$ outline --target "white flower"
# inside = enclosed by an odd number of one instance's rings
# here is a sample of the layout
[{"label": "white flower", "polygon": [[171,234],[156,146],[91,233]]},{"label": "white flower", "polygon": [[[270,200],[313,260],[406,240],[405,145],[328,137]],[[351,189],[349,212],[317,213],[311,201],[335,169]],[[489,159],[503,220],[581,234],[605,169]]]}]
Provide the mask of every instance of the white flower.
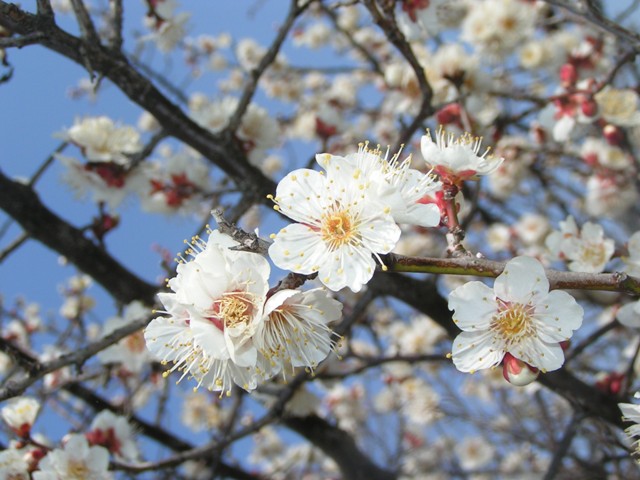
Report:
[{"label": "white flower", "polygon": [[174,293],[159,293],[159,297],[171,318],[157,317],[145,328],[145,338],[149,349],[165,362],[171,361],[175,364],[170,371],[178,370],[183,372],[182,377],[189,374],[198,381],[198,386],[203,384],[212,390],[230,392],[232,381],[249,391],[256,387],[258,370],[262,362],[251,338],[262,318],[263,306],[268,288],[269,264],[265,258],[255,253],[229,250],[238,243],[217,231],[212,231],[206,244],[200,239],[194,239],[187,253],[192,259],[179,264],[176,276],[167,282]]},{"label": "white flower", "polygon": [[632,439],[636,454],[640,454],[640,439],[636,437],[640,437],[640,405],[625,403],[619,403],[618,405],[623,415],[623,420],[634,422],[634,424],[625,429],[626,434]]},{"label": "white flower", "polygon": [[624,271],[630,275],[640,277],[640,230],[631,235],[627,244],[627,247],[629,255],[622,258],[625,264]]},{"label": "white flower", "polygon": [[494,58],[500,58],[513,52],[517,46],[532,36],[534,31],[536,16],[535,11],[531,4],[515,0],[482,0],[484,1],[468,2],[470,10],[462,23],[462,33],[461,38],[480,51],[489,55]]},{"label": "white flower", "polygon": [[598,165],[612,170],[621,171],[626,170],[632,166],[633,160],[623,150],[618,147],[611,145],[605,140],[601,138],[588,137],[584,142],[581,148],[581,155],[587,164],[592,165]]},{"label": "white flower", "polygon": [[579,236],[579,231],[577,225],[573,216],[569,215],[564,221],[559,222],[560,231],[555,230],[548,235],[545,240],[545,244],[550,254],[553,259],[560,259],[564,258],[564,253],[563,253],[565,241],[570,238]]},{"label": "white flower", "polygon": [[0,478],[10,480],[30,480],[29,466],[25,458],[25,452],[12,448],[8,448],[0,452]]},{"label": "white flower", "polygon": [[[434,203],[421,203],[425,197],[432,196],[441,188],[441,184],[432,176],[410,168],[412,159],[410,155],[403,161],[399,161],[400,152],[395,153],[390,160],[388,150],[383,158],[379,149],[369,149],[368,144],[364,143],[359,146],[358,152],[343,157],[327,154],[317,156],[318,163],[328,172],[341,169],[347,164],[351,167],[354,181],[358,182],[358,187],[363,191],[367,191],[387,208],[396,223],[416,225],[424,227],[436,227],[440,221],[440,210]],[[341,173],[343,179],[345,174]]]},{"label": "white flower", "polygon": [[94,418],[89,430],[85,435],[91,445],[99,445],[105,447],[112,453],[118,457],[129,460],[135,460],[138,456],[138,448],[133,437],[134,435],[133,429],[125,417],[119,416],[108,410],[103,410]]},{"label": "white flower", "polygon": [[514,227],[514,231],[523,243],[528,246],[534,246],[540,244],[545,237],[549,229],[549,223],[547,217],[537,213],[528,212],[521,215]]},{"label": "white flower", "polygon": [[65,155],[57,154],[56,158],[67,168],[63,175],[63,181],[69,185],[78,199],[83,199],[90,195],[95,203],[105,203],[113,210],[120,205],[142,177],[140,168],[131,170],[116,162],[92,162],[85,164],[74,158]]},{"label": "white flower", "polygon": [[[159,2],[155,8],[156,16],[146,16],[144,19],[145,26],[150,29],[152,33],[140,39],[144,41],[153,41],[161,52],[166,53],[170,52],[180,43],[187,33],[187,22],[189,21],[191,14],[187,12],[181,12],[174,15],[175,2],[166,2]],[[158,8],[164,4],[169,4],[170,8]]]},{"label": "white flower", "polygon": [[39,470],[33,473],[33,480],[110,480],[113,476],[108,472],[109,460],[109,453],[105,448],[98,446],[90,447],[84,435],[74,434],[68,437],[63,449],[55,449],[49,452],[39,463]]},{"label": "white flower", "polygon": [[440,126],[434,141],[429,130],[421,139],[421,152],[427,164],[446,182],[454,183],[480,175],[487,175],[495,171],[502,163],[504,159],[489,154],[490,149],[488,147],[483,154],[479,155],[483,137],[474,137],[468,133],[456,138],[455,133],[449,133]]},{"label": "white flower", "polygon": [[193,431],[197,432],[202,431],[210,431],[213,429],[221,427],[227,419],[227,410],[223,409],[219,403],[211,399],[208,395],[204,395],[200,392],[195,392],[186,396],[183,403],[181,418],[182,423]]},{"label": "white flower", "polygon": [[596,273],[602,272],[613,254],[615,247],[613,239],[604,238],[604,233],[601,226],[587,221],[583,226],[579,236],[574,235],[567,238],[563,241],[562,251],[566,258],[571,261],[568,266],[569,270],[577,272]]},{"label": "white flower", "polygon": [[403,2],[403,9],[397,15],[398,26],[408,40],[416,40],[427,37],[436,35],[445,29],[457,27],[465,15],[465,3],[461,0],[433,0],[425,2]]},{"label": "white flower", "polygon": [[174,213],[187,214],[196,212],[204,198],[205,194],[211,190],[208,167],[204,159],[188,149],[179,152],[167,151],[162,161],[146,162],[143,171],[144,179],[135,190],[140,197],[142,209],[146,211],[170,214]]},{"label": "white flower", "polygon": [[584,209],[591,217],[620,217],[626,213],[630,207],[638,201],[638,192],[635,186],[635,183],[623,177],[613,177],[595,174],[589,177],[586,184],[586,189]]},{"label": "white flower", "polygon": [[250,71],[256,68],[266,53],[266,48],[260,45],[254,40],[250,38],[244,38],[239,40],[236,47],[236,53],[240,66],[246,71]]},{"label": "white flower", "polygon": [[628,303],[623,306],[617,311],[616,316],[617,320],[623,325],[632,328],[636,328],[640,327],[640,301],[636,301],[634,302]]},{"label": "white flower", "polygon": [[280,363],[285,362],[290,363],[292,367],[308,367],[312,369],[325,359],[335,344],[332,331],[327,324],[338,320],[341,316],[342,304],[331,297],[322,288],[303,292],[292,290],[281,290],[274,293],[267,301],[264,308],[265,319],[259,324],[254,341],[260,352],[270,361]]},{"label": "white flower", "polygon": [[619,126],[628,127],[640,124],[640,113],[638,110],[638,95],[634,90],[628,89],[623,89],[605,88],[593,96],[598,105],[599,113],[606,121]]},{"label": "white flower", "polygon": [[454,340],[452,354],[454,363],[459,371],[470,372],[498,365],[507,352],[532,366],[545,371],[555,370],[561,367],[564,361],[563,351],[559,344],[571,337],[573,331],[582,324],[583,310],[571,295],[562,291],[549,291],[549,284],[543,266],[534,258],[521,256],[508,261],[502,274],[496,278],[493,289],[478,281],[473,281],[455,289],[449,296],[449,308],[454,311],[453,320],[462,331]]},{"label": "white flower", "polygon": [[28,436],[32,426],[38,414],[40,408],[40,404],[36,399],[28,397],[19,397],[2,408],[1,413],[2,418],[12,430],[22,437]]},{"label": "white flower", "polygon": [[491,443],[480,437],[465,437],[463,440],[456,444],[455,450],[462,468],[466,470],[476,470],[482,468],[492,460],[495,450]]},{"label": "white flower", "polygon": [[[139,374],[149,363],[151,359],[141,332],[135,332],[121,340],[117,343],[98,353],[98,357],[101,363],[106,364],[119,364],[124,372],[135,374]],[[103,331],[103,336],[107,336],[114,331],[129,324],[131,322],[144,318],[150,314],[150,310],[138,301],[134,301],[125,307],[122,317],[113,317],[108,319],[105,323]]]},{"label": "white flower", "polygon": [[319,280],[334,292],[347,286],[356,293],[373,275],[375,267],[374,254],[379,260],[379,254],[389,253],[394,247],[400,236],[400,230],[390,213],[392,208],[377,201],[367,191],[369,186],[358,177],[362,174],[347,162],[326,161],[328,156],[317,155],[315,159],[327,169],[327,175],[308,169],[298,169],[288,174],[278,185],[275,200],[276,209],[299,223],[291,224],[272,237],[274,242],[269,249],[269,255],[278,267],[302,274],[318,273]]},{"label": "white flower", "polygon": [[73,143],[79,147],[89,162],[115,162],[122,165],[127,165],[129,161],[127,155],[135,154],[141,150],[142,146],[138,132],[132,126],[118,126],[109,118],[105,116],[89,117],[77,120],[73,126],[59,135],[66,140]]}]

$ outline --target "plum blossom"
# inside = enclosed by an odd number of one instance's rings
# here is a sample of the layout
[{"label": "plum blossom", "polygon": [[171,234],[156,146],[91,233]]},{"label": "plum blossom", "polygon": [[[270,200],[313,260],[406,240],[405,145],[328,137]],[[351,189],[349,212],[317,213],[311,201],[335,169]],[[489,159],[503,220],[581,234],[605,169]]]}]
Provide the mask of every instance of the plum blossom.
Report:
[{"label": "plum blossom", "polygon": [[193,258],[178,264],[177,275],[167,282],[173,293],[157,294],[170,317],[159,317],[151,321],[145,330],[145,338],[149,349],[164,362],[172,361],[174,365],[168,372],[177,370],[183,372],[181,379],[188,374],[200,384],[214,391],[230,392],[233,382],[249,391],[256,387],[259,374],[259,363],[258,352],[251,337],[262,317],[263,306],[268,288],[269,264],[265,258],[255,253],[229,250],[238,243],[217,231],[212,231],[208,243],[196,238],[191,243],[191,247],[186,253]]},{"label": "plum blossom", "polygon": [[29,466],[25,458],[24,452],[14,448],[8,448],[0,452],[0,478],[11,480],[30,480],[31,478],[29,471]]},{"label": "plum blossom", "polygon": [[211,183],[209,179],[209,170],[203,158],[192,151],[186,150],[176,152],[168,149],[162,151],[163,156],[162,160],[145,163],[145,167],[142,171],[146,179],[137,191],[140,197],[141,205],[144,211],[168,214],[177,213],[184,215],[197,212],[206,194],[211,191]]},{"label": "plum blossom", "polygon": [[[143,336],[140,332],[136,332],[119,341],[119,342],[98,353],[99,360],[104,364],[119,364],[122,372],[126,374],[139,374],[150,363],[151,357],[146,347]],[[102,332],[104,336],[108,335],[119,328],[126,326],[131,322],[145,318],[150,314],[150,310],[138,301],[134,301],[125,307],[122,316],[117,316],[109,318],[105,324]]]},{"label": "plum blossom", "polygon": [[144,19],[145,26],[153,32],[140,40],[153,41],[161,52],[166,53],[171,52],[182,40],[185,36],[187,31],[187,23],[191,15],[187,12],[176,13],[175,10],[178,6],[178,2],[174,0],[160,0],[153,3],[153,7]]},{"label": "plum blossom", "polygon": [[624,271],[633,276],[640,277],[640,230],[631,235],[627,243],[628,255],[622,258],[625,264]]},{"label": "plum blossom", "polygon": [[549,284],[542,264],[531,257],[519,256],[508,262],[502,274],[496,278],[493,289],[478,281],[469,282],[451,292],[449,299],[449,308],[454,311],[453,320],[462,331],[454,340],[452,355],[454,364],[460,371],[470,372],[498,365],[507,352],[532,366],[544,371],[556,370],[562,366],[564,357],[560,342],[567,340],[582,323],[583,309],[570,294],[562,291],[549,291]]},{"label": "plum blossom", "polygon": [[164,376],[176,370],[183,373],[180,380],[188,375],[197,381],[197,388],[203,385],[210,390],[229,394],[234,383],[248,391],[255,389],[259,381],[276,374],[287,365],[315,368],[334,347],[333,335],[327,324],[338,319],[341,313],[341,304],[329,297],[325,291],[315,290],[304,292],[293,290],[275,291],[267,298],[270,268],[266,259],[259,254],[230,249],[239,245],[236,241],[216,230],[211,232],[207,243],[194,237],[186,254],[191,257],[190,261],[183,260],[178,267],[176,276],[167,282],[173,292],[157,294],[168,316],[155,317],[144,331],[148,348],[164,363],[172,362],[173,366]]},{"label": "plum blossom", "polygon": [[96,416],[92,422],[89,431],[84,434],[90,445],[99,445],[104,447],[118,457],[128,460],[134,460],[139,456],[138,448],[134,439],[134,433],[131,426],[125,417],[119,416],[108,410],[103,410]]},{"label": "plum blossom", "polygon": [[[625,429],[625,431],[629,438],[632,439],[632,444],[634,447],[635,454],[640,454],[640,430],[640,405],[627,403],[619,403],[618,405],[623,415],[623,420],[633,422],[633,424]],[[636,392],[636,398],[638,395]]]},{"label": "plum blossom", "polygon": [[464,0],[405,0],[402,2],[402,9],[397,16],[398,25],[405,36],[410,40],[415,40],[431,36],[435,36],[443,30],[457,27],[464,17],[466,8]]},{"label": "plum blossom", "polygon": [[316,367],[334,348],[335,340],[328,324],[339,319],[342,311],[342,304],[328,295],[322,288],[303,292],[292,290],[281,290],[274,293],[266,302],[264,308],[265,319],[259,324],[254,339],[258,349],[268,360],[290,363],[292,367]]},{"label": "plum blossom", "polygon": [[552,232],[544,242],[551,252],[552,256],[569,261],[568,269],[576,272],[597,273],[602,272],[613,254],[615,246],[613,239],[604,238],[604,232],[601,226],[587,221],[579,232],[573,216],[569,216],[565,221],[560,223],[561,230]]},{"label": "plum blossom", "polygon": [[627,127],[635,126],[640,124],[640,111],[638,111],[638,95],[633,89],[625,89],[605,88],[594,95],[594,99],[597,103],[600,116],[607,122],[620,126]]},{"label": "plum blossom", "polygon": [[86,159],[90,162],[112,162],[125,167],[128,163],[128,156],[139,152],[142,148],[139,134],[132,126],[115,124],[109,117],[103,116],[76,119],[74,125],[64,132],[57,135],[79,147]]},{"label": "plum blossom", "polygon": [[375,265],[374,256],[382,263],[379,254],[390,253],[400,237],[400,230],[391,214],[392,207],[369,194],[371,185],[361,169],[340,157],[324,154],[315,156],[318,163],[326,169],[326,175],[310,169],[298,169],[288,174],[278,185],[274,199],[276,209],[299,223],[291,224],[272,236],[274,242],[269,249],[269,254],[274,263],[281,268],[304,274],[318,273],[319,280],[330,289],[336,291],[348,286],[353,292],[358,292],[373,276]]},{"label": "plum blossom", "polygon": [[634,328],[640,328],[640,301],[634,301],[624,305],[617,311],[616,316],[617,320],[623,325],[627,327]]},{"label": "plum blossom", "polygon": [[444,183],[458,184],[463,180],[471,179],[478,176],[491,174],[502,164],[503,158],[489,154],[490,148],[486,149],[483,154],[479,155],[482,143],[482,137],[474,137],[470,134],[466,133],[456,138],[455,134],[448,132],[439,126],[434,139],[429,130],[421,139],[421,151],[426,163],[439,175]]},{"label": "plum blossom", "polygon": [[66,440],[63,448],[50,451],[39,463],[39,470],[33,473],[33,480],[109,480],[113,478],[108,470],[109,464],[109,453],[104,447],[98,446],[90,447],[84,435],[78,434],[71,434]]},{"label": "plum blossom", "polygon": [[508,55],[514,51],[516,47],[533,36],[536,17],[536,11],[532,3],[515,0],[484,0],[473,2],[468,2],[470,9],[461,25],[462,33],[461,38],[480,51],[495,59]]},{"label": "plum blossom", "polygon": [[40,409],[40,404],[36,399],[28,397],[19,397],[10,403],[2,408],[1,413],[2,418],[15,433],[22,437],[28,437],[32,426],[37,416]]}]

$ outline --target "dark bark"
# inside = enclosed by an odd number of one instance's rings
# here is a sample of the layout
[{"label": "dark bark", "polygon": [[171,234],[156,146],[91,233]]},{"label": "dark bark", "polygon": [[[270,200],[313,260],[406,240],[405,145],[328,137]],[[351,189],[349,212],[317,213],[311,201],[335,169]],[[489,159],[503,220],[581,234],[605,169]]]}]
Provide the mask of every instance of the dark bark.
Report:
[{"label": "dark bark", "polygon": [[392,480],[397,478],[396,474],[377,466],[359,450],[351,435],[321,418],[316,416],[301,417],[283,419],[283,424],[299,434],[315,445],[336,462],[343,474],[345,479],[354,480]]}]

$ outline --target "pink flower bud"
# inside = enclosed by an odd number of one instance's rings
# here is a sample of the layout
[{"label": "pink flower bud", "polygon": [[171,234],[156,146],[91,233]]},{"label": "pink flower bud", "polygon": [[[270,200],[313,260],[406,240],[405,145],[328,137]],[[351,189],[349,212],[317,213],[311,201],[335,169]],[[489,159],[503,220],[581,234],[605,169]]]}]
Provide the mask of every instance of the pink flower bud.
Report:
[{"label": "pink flower bud", "polygon": [[539,374],[539,370],[518,359],[509,353],[506,353],[503,359],[503,375],[506,380],[513,385],[518,386],[525,386],[535,381]]},{"label": "pink flower bud", "polygon": [[596,102],[592,99],[589,99],[582,102],[580,107],[583,114],[588,117],[594,117],[598,112],[598,106]]},{"label": "pink flower bud", "polygon": [[573,86],[576,82],[578,78],[578,74],[576,69],[573,64],[568,63],[561,66],[559,74],[562,86],[566,88],[566,87]]}]

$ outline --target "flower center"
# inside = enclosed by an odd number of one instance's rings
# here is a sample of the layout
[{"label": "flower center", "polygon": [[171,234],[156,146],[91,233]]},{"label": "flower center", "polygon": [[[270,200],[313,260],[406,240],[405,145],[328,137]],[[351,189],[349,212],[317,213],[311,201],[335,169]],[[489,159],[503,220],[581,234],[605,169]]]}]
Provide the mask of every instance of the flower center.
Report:
[{"label": "flower center", "polygon": [[328,244],[330,249],[334,250],[345,244],[352,242],[356,233],[351,216],[347,210],[334,211],[323,216],[321,231],[323,241]]},{"label": "flower center", "polygon": [[505,302],[498,298],[499,311],[493,318],[491,324],[491,329],[498,332],[508,344],[517,344],[525,337],[530,336],[534,328],[532,320],[532,315],[535,311],[533,306],[529,304],[525,304]]},{"label": "flower center", "polygon": [[254,316],[255,306],[251,298],[251,294],[247,292],[242,291],[238,292],[228,292],[224,294],[222,298],[215,301],[212,307],[212,311],[213,315],[209,319],[219,330],[224,331],[225,328],[234,328],[239,326],[248,324]]},{"label": "flower center", "polygon": [[143,332],[138,332],[129,336],[124,339],[124,343],[126,347],[130,352],[135,353],[140,353],[146,351],[146,342],[142,333]]},{"label": "flower center", "polygon": [[75,479],[83,479],[88,478],[89,469],[85,463],[81,461],[77,460],[70,460],[68,463],[67,472],[69,476],[68,478]]},{"label": "flower center", "polygon": [[583,261],[592,265],[597,266],[605,263],[605,252],[604,245],[600,244],[590,244],[583,247],[582,255]]}]

